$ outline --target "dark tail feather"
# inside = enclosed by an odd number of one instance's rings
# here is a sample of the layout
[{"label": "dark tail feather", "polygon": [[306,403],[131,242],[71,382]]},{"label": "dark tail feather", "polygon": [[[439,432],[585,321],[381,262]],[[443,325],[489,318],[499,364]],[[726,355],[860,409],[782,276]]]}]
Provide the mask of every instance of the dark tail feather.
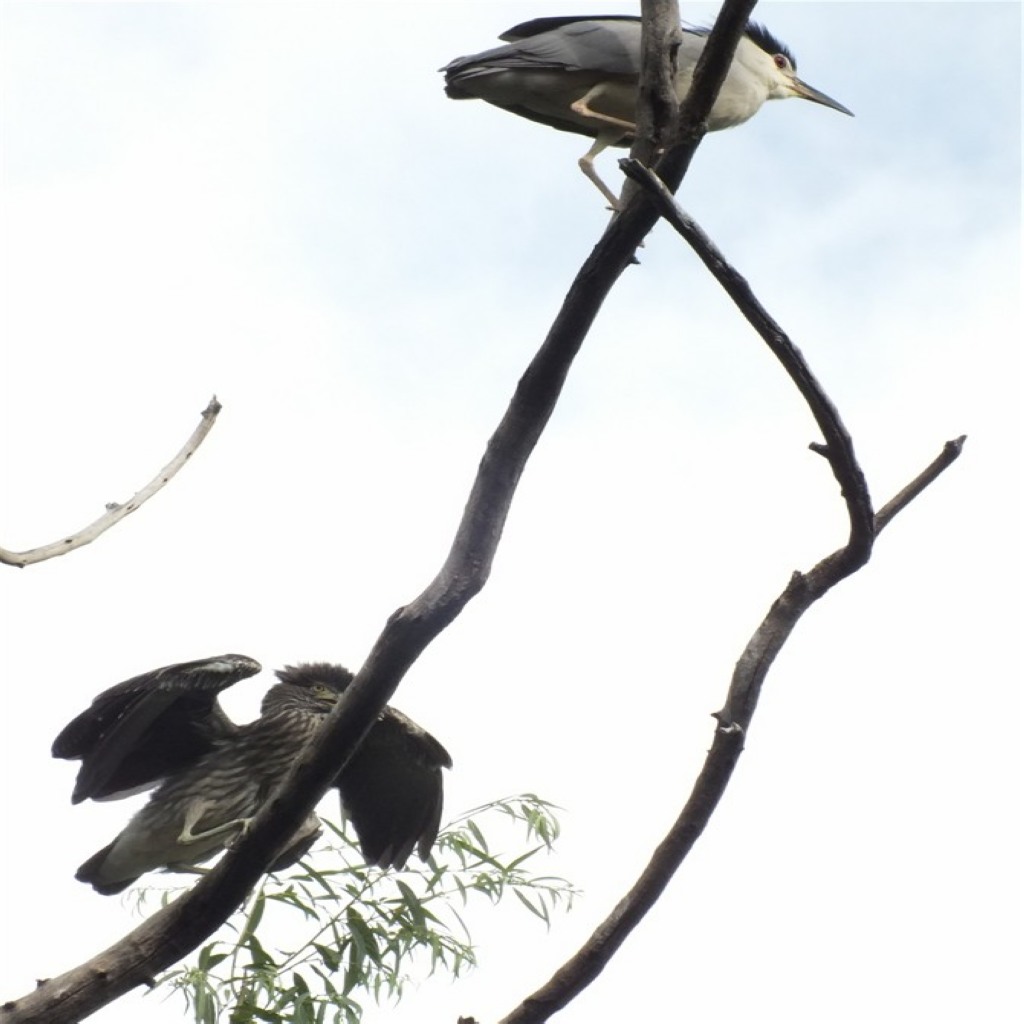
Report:
[{"label": "dark tail feather", "polygon": [[106,859],[114,844],[112,843],[100,850],[81,865],[75,875],[76,879],[85,883],[92,885],[97,892],[103,895],[113,895],[121,892],[138,879],[136,878],[123,879],[110,882],[102,880],[102,869]]}]

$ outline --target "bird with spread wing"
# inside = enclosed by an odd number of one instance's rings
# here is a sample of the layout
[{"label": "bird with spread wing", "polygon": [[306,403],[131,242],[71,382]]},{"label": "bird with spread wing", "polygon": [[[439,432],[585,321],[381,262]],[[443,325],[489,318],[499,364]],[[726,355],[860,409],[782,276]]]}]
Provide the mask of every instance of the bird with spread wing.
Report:
[{"label": "bird with spread wing", "polygon": [[[156,787],[149,800],[114,840],[83,863],[75,876],[104,895],[120,892],[149,870],[187,869],[216,855],[238,837],[272,794],[354,677],[341,666],[319,663],[283,668],[263,698],[260,717],[242,726],[231,721],[220,706],[218,694],[262,669],[252,658],[231,654],[159,668],[108,688],[62,730],[51,748],[54,757],[82,761],[71,802],[115,799]],[[438,741],[401,712],[387,706],[333,784],[339,790],[343,812],[352,821],[365,862],[382,867],[403,867],[414,849],[426,861],[438,833],[443,801],[442,768],[451,768],[451,757]],[[269,870],[279,870],[298,862],[322,832],[317,814],[310,814],[299,830],[283,844]]]}]

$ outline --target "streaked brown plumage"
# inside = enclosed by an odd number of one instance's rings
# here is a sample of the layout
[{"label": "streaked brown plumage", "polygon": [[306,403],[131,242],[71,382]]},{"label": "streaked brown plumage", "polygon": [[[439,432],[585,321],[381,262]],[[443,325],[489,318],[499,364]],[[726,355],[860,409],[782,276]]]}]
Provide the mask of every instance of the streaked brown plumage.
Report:
[{"label": "streaked brown plumage", "polygon": [[[286,667],[263,699],[260,718],[241,726],[227,718],[216,698],[221,691],[261,670],[259,663],[243,655],[224,656],[168,666],[133,678],[100,693],[88,708],[64,728],[53,744],[53,756],[82,761],[71,801],[115,799],[156,785],[151,798],[116,838],[81,866],[75,876],[105,895],[123,890],[143,873],[158,868],[184,868],[205,861],[226,847],[261,807],[354,677],[343,667],[322,663]],[[400,712],[387,706],[334,784],[340,791],[343,810],[351,818],[366,862],[383,867],[403,867],[414,849],[426,860],[438,832],[443,801],[442,768],[451,767],[450,755],[435,739]],[[285,868],[303,856],[320,834],[319,819],[312,813],[279,852],[270,870]]]}]

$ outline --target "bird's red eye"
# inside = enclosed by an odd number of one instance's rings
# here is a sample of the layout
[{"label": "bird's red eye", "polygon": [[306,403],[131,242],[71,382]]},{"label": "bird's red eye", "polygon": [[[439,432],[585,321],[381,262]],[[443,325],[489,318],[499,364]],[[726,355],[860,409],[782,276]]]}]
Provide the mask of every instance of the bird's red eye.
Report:
[{"label": "bird's red eye", "polygon": [[787,70],[789,67],[789,60],[784,54],[781,53],[774,55],[774,62],[777,68],[781,70]]}]

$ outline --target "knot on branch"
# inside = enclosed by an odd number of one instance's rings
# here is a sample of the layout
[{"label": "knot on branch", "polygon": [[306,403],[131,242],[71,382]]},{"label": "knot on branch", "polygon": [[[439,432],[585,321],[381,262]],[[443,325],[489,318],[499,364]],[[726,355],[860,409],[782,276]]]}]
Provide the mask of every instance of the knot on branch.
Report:
[{"label": "knot on branch", "polygon": [[711,716],[718,722],[717,731],[724,735],[731,736],[735,735],[741,737],[745,736],[745,729],[740,723],[732,719],[727,713],[725,708],[718,711],[713,712]]}]

